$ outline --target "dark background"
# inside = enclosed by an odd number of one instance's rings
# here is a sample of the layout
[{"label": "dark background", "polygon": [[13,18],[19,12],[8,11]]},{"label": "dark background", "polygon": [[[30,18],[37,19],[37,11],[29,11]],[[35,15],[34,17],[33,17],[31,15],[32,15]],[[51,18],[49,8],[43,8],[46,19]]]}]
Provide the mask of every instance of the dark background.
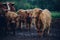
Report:
[{"label": "dark background", "polygon": [[44,9],[46,8],[52,11],[60,11],[60,0],[0,0],[0,2],[14,2],[15,5],[14,5],[16,9],[16,10],[21,9],[31,9],[37,7]]}]

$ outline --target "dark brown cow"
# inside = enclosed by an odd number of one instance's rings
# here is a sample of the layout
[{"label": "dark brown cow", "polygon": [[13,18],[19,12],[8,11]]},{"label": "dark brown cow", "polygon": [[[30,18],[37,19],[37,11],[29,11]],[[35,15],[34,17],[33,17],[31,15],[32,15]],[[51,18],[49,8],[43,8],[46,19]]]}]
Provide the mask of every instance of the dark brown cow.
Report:
[{"label": "dark brown cow", "polygon": [[25,10],[26,12],[26,26],[28,30],[30,30],[32,21],[32,9]]},{"label": "dark brown cow", "polygon": [[4,31],[5,33],[6,29],[5,31],[7,24],[6,22],[7,22],[4,9],[3,10],[4,6],[3,8],[4,5],[0,2],[0,31]]},{"label": "dark brown cow", "polygon": [[[11,3],[9,3],[9,5],[11,8],[9,11],[7,7],[6,8],[7,3],[6,5],[1,3],[0,4],[0,29],[3,29],[6,33],[7,31],[7,29],[11,28],[11,29],[15,35],[15,29],[18,25],[18,16],[15,12],[11,12],[15,10],[11,7],[13,7]],[[12,11],[12,9],[13,9],[13,10]]]},{"label": "dark brown cow", "polygon": [[13,5],[11,4],[13,3],[9,3],[10,11],[15,11],[15,9]]}]

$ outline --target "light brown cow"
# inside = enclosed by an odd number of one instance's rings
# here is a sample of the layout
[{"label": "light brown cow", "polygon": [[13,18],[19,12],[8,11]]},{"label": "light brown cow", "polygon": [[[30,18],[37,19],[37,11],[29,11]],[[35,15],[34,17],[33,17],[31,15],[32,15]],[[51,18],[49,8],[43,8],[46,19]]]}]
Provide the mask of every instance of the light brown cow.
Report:
[{"label": "light brown cow", "polygon": [[26,24],[26,28],[29,29],[30,29],[31,25],[31,14],[32,10],[28,9],[27,10],[19,9],[21,10],[17,10],[19,11],[17,12],[19,16],[20,20],[19,19],[20,22],[19,23],[21,29],[21,22],[25,23]]},{"label": "light brown cow", "polygon": [[26,26],[28,30],[30,30],[32,22],[32,9],[28,9],[24,11],[26,11]]},{"label": "light brown cow", "polygon": [[[40,8],[35,8],[35,9],[33,9],[33,14],[32,14],[32,17],[34,17],[35,18],[35,24],[36,24],[36,27],[39,35],[42,36],[45,30],[47,30],[47,34],[49,34],[49,30],[50,30],[50,23],[51,23],[51,14],[50,11],[48,9],[44,9],[44,10],[40,9]],[[48,30],[47,30],[48,29]]]},{"label": "light brown cow", "polygon": [[17,13],[19,17],[19,27],[21,30],[22,26],[21,28],[21,23],[23,23],[23,26],[26,22],[26,14],[25,10],[21,9],[17,11]]},{"label": "light brown cow", "polygon": [[7,11],[9,12],[6,13],[7,21],[7,26],[9,29],[9,26],[15,35],[15,30],[18,25],[18,14],[17,16],[16,12]]}]

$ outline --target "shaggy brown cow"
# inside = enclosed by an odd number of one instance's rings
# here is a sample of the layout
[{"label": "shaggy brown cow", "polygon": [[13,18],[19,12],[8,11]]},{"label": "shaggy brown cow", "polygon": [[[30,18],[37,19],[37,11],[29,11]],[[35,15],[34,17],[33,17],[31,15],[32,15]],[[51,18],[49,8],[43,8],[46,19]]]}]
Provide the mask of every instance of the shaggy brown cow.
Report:
[{"label": "shaggy brown cow", "polygon": [[11,30],[12,28],[13,34],[15,34],[15,30],[18,24],[18,15],[14,12],[9,11],[6,13],[7,21],[7,27],[9,28],[10,26]]},{"label": "shaggy brown cow", "polygon": [[25,10],[21,9],[17,11],[17,13],[19,17],[19,27],[21,30],[22,26],[21,28],[21,23],[23,23],[23,25],[24,25],[26,21],[25,17],[26,19],[26,14]]},{"label": "shaggy brown cow", "polygon": [[31,12],[33,11],[29,10],[25,10],[21,9],[19,10],[17,11],[19,12],[17,12],[20,18],[19,22],[20,20],[19,26],[20,24],[20,29],[21,27],[21,23],[22,21],[24,25],[25,22],[27,29],[30,29],[31,23]]},{"label": "shaggy brown cow", "polygon": [[28,9],[27,11],[26,9],[26,25],[27,29],[29,29],[30,31],[32,20],[32,9]]},{"label": "shaggy brown cow", "polygon": [[47,9],[41,10],[43,9],[37,8],[33,9],[33,11],[32,17],[36,18],[35,19],[35,22],[37,30],[39,35],[42,36],[45,30],[47,30],[47,34],[49,34],[50,27],[51,19],[51,14],[49,10]]}]

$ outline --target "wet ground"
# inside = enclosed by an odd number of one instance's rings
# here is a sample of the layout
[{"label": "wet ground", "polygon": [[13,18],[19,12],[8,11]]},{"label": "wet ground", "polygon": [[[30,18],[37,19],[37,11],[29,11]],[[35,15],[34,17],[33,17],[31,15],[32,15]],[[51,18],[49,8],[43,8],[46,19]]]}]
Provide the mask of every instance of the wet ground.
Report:
[{"label": "wet ground", "polygon": [[12,34],[12,32],[8,35],[6,36],[2,35],[1,37],[0,35],[0,40],[60,40],[60,18],[57,18],[52,20],[54,22],[51,23],[50,34],[47,36],[39,37],[35,29],[36,28],[30,28],[32,29],[30,31],[28,31],[24,28],[23,27],[22,31],[16,31],[16,32],[15,36],[10,34]]}]

